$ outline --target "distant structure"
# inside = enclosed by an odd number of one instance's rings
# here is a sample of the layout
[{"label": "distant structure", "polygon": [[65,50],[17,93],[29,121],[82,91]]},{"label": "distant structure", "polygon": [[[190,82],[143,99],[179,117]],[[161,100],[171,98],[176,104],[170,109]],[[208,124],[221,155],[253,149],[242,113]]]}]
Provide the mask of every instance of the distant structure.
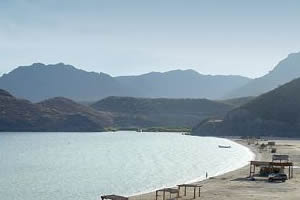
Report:
[{"label": "distant structure", "polygon": [[186,193],[187,188],[193,188],[193,199],[197,198],[196,197],[196,191],[198,188],[198,197],[202,196],[201,195],[201,189],[202,185],[192,184],[180,184],[182,185],[178,185],[178,190],[180,191],[181,188],[184,188],[184,196],[188,195]]}]

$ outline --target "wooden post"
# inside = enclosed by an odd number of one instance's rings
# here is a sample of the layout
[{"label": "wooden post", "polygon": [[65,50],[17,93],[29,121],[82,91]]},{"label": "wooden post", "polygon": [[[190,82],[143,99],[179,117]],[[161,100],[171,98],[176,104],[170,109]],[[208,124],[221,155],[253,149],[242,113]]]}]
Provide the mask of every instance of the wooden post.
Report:
[{"label": "wooden post", "polygon": [[186,196],[186,186],[183,187],[185,187],[184,190],[184,196]]},{"label": "wooden post", "polygon": [[156,200],[157,200],[158,195],[158,191],[156,191]]},{"label": "wooden post", "polygon": [[293,164],[292,166],[292,179],[293,177]]},{"label": "wooden post", "polygon": [[201,187],[199,187],[199,198],[201,195]]},{"label": "wooden post", "polygon": [[165,189],[163,192],[163,200],[165,200]]},{"label": "wooden post", "polygon": [[196,197],[196,187],[194,187],[194,200]]}]

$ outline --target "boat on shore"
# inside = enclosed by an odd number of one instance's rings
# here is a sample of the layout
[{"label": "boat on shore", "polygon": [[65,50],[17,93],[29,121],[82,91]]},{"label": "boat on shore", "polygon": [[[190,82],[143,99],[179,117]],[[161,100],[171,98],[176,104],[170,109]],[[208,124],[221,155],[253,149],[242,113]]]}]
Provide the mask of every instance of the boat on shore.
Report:
[{"label": "boat on shore", "polygon": [[219,148],[231,148],[231,146],[229,144],[228,146],[224,145],[218,145]]}]

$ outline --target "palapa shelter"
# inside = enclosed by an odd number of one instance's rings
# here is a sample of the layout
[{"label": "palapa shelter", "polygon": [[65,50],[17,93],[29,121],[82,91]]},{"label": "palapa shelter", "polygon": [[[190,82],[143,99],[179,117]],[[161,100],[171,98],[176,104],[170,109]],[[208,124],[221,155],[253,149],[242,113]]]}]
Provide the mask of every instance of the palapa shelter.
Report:
[{"label": "palapa shelter", "polygon": [[165,188],[163,189],[157,190],[156,193],[156,200],[158,199],[159,193],[160,192],[164,193],[163,194],[163,200],[167,199],[166,198],[165,196],[166,194],[167,191],[170,195],[170,199],[172,194],[176,194],[177,199],[179,196],[179,190],[177,189],[169,188]]},{"label": "palapa shelter", "polygon": [[275,171],[274,169],[277,167],[283,168],[288,167],[288,179],[293,178],[293,163],[288,161],[286,162],[277,162],[271,161],[273,162],[263,161],[251,161],[250,164],[250,173],[249,177],[253,177],[254,176],[256,171],[256,167],[260,167],[260,168],[264,167],[272,170]]},{"label": "palapa shelter", "polygon": [[180,184],[182,185],[178,185],[178,189],[180,193],[180,190],[183,186],[184,190],[184,196],[186,196],[186,189],[189,188],[193,188],[194,192],[194,200],[196,197],[196,190],[198,187],[198,197],[202,196],[201,195],[201,189],[202,185],[192,184]]}]

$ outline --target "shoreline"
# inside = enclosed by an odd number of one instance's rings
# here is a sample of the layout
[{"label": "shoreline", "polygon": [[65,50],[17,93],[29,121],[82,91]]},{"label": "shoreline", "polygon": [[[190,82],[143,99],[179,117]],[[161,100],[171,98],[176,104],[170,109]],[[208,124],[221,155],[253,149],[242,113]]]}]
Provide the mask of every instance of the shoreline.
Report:
[{"label": "shoreline", "polygon": [[[180,184],[200,184],[216,178],[230,173],[234,173],[234,172],[246,167],[249,166],[249,161],[241,166],[231,170],[224,172],[218,172],[216,175],[210,176],[207,178],[208,179],[199,177],[189,181],[187,181],[183,183],[177,183]],[[252,159],[250,160],[255,160],[260,157],[259,154],[255,148],[251,146],[247,146],[247,145],[243,139],[223,138],[222,138],[238,144],[249,150],[248,151],[252,154]],[[129,195],[128,194],[128,198],[133,200],[142,198],[142,200],[144,196],[147,196],[152,194],[156,192],[154,191],[164,188],[176,188],[177,186],[177,184],[170,186],[165,186],[154,189],[150,191],[145,191]],[[219,138],[221,137],[217,137],[215,138]]]},{"label": "shoreline", "polygon": [[[293,162],[294,166],[293,170],[294,174],[293,178],[283,182],[274,182],[270,183],[266,177],[255,177],[255,180],[249,180],[249,164],[239,169],[199,182],[194,183],[204,185],[201,189],[201,197],[196,196],[195,200],[262,200],[266,199],[289,200],[299,200],[300,186],[300,141],[291,139],[289,140],[276,140],[270,140],[276,143],[275,147],[277,150],[276,154],[288,155],[290,162]],[[259,145],[263,143],[265,144],[269,141],[260,140],[258,145],[253,144],[249,145],[247,144],[247,140],[239,139],[231,139],[231,140],[249,148],[256,156],[255,160],[262,161],[271,161],[273,155],[270,151],[270,149],[260,150]],[[153,193],[148,193],[137,196],[133,196],[129,197],[129,200],[155,200],[155,192]],[[187,197],[183,196],[183,191],[180,192],[180,200],[193,199],[193,189],[187,189]],[[160,195],[157,200],[162,200],[162,196]],[[287,167],[283,173],[288,173]],[[256,169],[256,173],[258,173],[260,169]],[[168,194],[166,200],[168,200]]]}]

